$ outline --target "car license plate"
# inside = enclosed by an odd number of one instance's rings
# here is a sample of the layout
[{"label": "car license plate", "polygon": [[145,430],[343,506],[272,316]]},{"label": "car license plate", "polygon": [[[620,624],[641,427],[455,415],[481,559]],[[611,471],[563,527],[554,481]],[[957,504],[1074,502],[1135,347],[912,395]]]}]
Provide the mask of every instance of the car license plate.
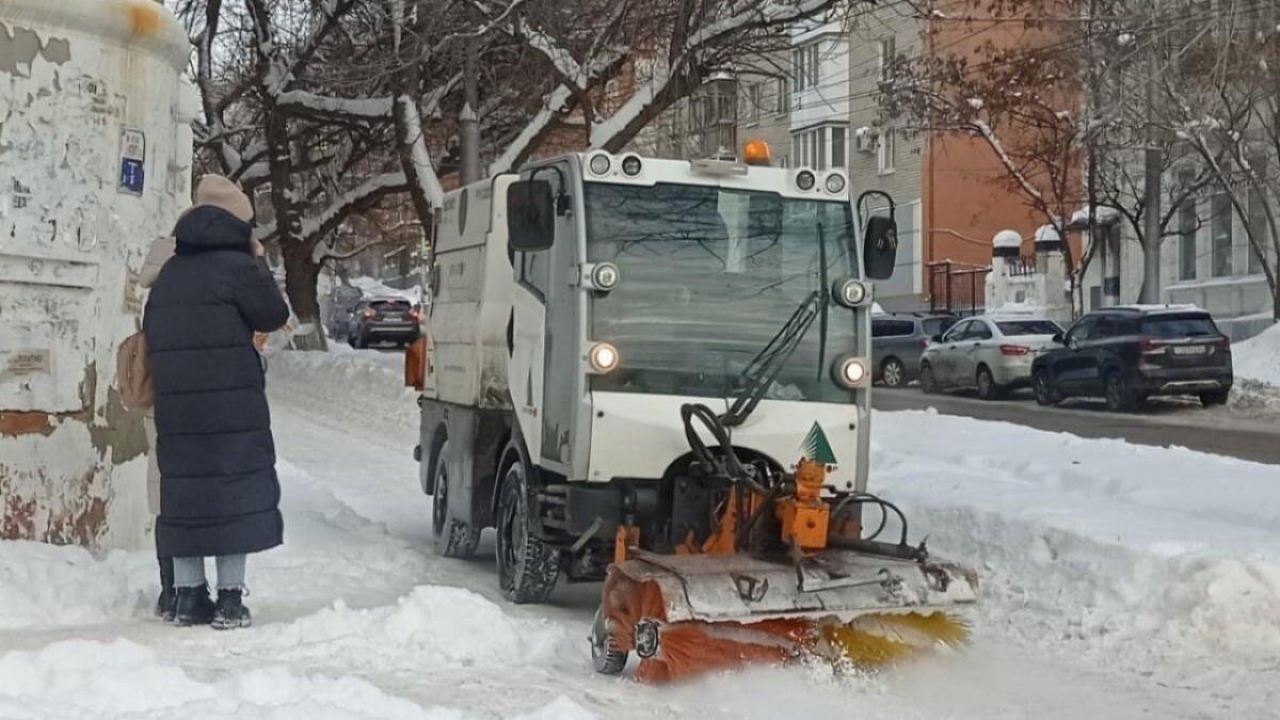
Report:
[{"label": "car license plate", "polygon": [[1202,345],[1190,345],[1188,346],[1176,346],[1172,347],[1172,353],[1175,355],[1201,355],[1205,354],[1207,348]]}]

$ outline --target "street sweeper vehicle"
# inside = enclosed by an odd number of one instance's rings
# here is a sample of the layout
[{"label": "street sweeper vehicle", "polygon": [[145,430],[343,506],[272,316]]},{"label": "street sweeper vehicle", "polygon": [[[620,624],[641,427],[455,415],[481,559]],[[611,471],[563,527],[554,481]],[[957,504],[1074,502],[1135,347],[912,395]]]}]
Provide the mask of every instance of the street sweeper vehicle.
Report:
[{"label": "street sweeper vehicle", "polygon": [[[665,681],[747,661],[787,662],[812,656],[870,666],[895,661],[914,649],[959,644],[966,630],[954,612],[975,600],[977,580],[968,569],[933,557],[923,543],[912,544],[906,517],[894,504],[868,493],[870,418],[870,284],[893,273],[897,241],[891,198],[869,191],[853,202],[844,172],[769,167],[767,146],[749,142],[743,160],[673,161],[595,151],[541,161],[450,193],[436,216],[423,338],[406,359],[406,380],[421,390],[420,482],[433,501],[434,550],[449,558],[471,555],[484,528],[496,529],[497,572],[503,595],[517,604],[545,601],[559,580],[605,582],[590,641],[596,670],[619,674],[634,652],[641,680]],[[873,202],[888,214],[867,214]]]}]

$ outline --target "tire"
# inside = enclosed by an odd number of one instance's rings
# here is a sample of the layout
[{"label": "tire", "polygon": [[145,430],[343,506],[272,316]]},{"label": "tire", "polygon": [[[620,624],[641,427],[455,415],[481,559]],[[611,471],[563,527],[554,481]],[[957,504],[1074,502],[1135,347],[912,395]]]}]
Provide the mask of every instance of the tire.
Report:
[{"label": "tire", "polygon": [[979,398],[986,401],[992,401],[1000,399],[1004,394],[1003,389],[995,380],[989,368],[984,365],[980,365],[977,371],[975,382]]},{"label": "tire", "polygon": [[433,462],[433,476],[432,536],[434,552],[439,556],[451,558],[467,558],[473,555],[480,539],[480,530],[472,527],[467,523],[454,518],[448,503],[449,495],[449,473],[444,458],[449,444],[447,440],[436,453]]},{"label": "tire", "polygon": [[881,368],[881,381],[884,386],[891,388],[898,388],[903,386],[906,381],[906,369],[902,362],[897,358],[891,357],[883,361]]},{"label": "tire", "polygon": [[1062,395],[1055,386],[1053,381],[1048,372],[1044,370],[1040,370],[1035,373],[1033,377],[1033,389],[1037,403],[1042,406],[1055,406],[1062,401]]},{"label": "tire", "polygon": [[1230,389],[1219,390],[1206,392],[1199,394],[1199,399],[1203,407],[1211,407],[1224,405],[1228,402],[1230,394]]},{"label": "tire", "polygon": [[627,663],[629,653],[625,651],[616,651],[611,648],[611,635],[608,619],[604,617],[604,610],[602,605],[596,612],[590,637],[593,666],[597,673],[608,675],[617,675],[622,673]]},{"label": "tire", "polygon": [[923,392],[927,394],[936,394],[939,390],[932,367],[927,363],[922,363],[920,379],[920,385]]},{"label": "tire", "polygon": [[1104,383],[1104,396],[1107,409],[1112,412],[1130,412],[1138,405],[1139,399],[1128,386],[1122,373],[1117,370],[1112,370],[1106,376]]},{"label": "tire", "polygon": [[507,471],[501,482],[498,506],[495,551],[501,590],[507,599],[516,604],[545,602],[558,582],[560,560],[558,551],[546,545],[531,533],[530,502],[533,498],[528,477],[529,470],[522,461],[516,461]]}]

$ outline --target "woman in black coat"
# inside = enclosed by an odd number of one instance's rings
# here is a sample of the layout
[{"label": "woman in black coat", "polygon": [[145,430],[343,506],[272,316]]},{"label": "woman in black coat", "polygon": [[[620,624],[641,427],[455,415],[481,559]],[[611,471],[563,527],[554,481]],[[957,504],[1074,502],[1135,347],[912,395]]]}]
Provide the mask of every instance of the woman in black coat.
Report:
[{"label": "woman in black coat", "polygon": [[[251,617],[243,604],[245,555],[282,544],[282,518],[278,508],[280,494],[262,361],[253,344],[253,332],[271,333],[286,324],[290,312],[261,254],[261,245],[252,239],[253,208],[247,197],[225,177],[207,176],[197,186],[194,206],[177,224],[175,255],[165,264],[151,290],[143,319],[155,392],[156,449],[161,478],[161,511],[156,525],[161,555],[175,558],[176,622],[182,625],[211,624],[220,629],[248,626]],[[204,558],[216,557],[218,596],[216,606],[208,594]]]}]

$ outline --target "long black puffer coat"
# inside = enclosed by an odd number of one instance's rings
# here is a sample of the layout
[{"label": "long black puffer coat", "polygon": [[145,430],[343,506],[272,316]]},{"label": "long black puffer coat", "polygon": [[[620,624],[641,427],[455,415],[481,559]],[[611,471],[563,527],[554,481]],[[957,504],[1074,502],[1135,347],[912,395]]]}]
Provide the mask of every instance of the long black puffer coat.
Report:
[{"label": "long black puffer coat", "polygon": [[157,524],[159,554],[173,557],[212,556],[256,552],[282,544],[283,522],[278,507],[280,494],[262,361],[252,343],[253,332],[272,332],[286,324],[290,312],[265,262],[253,257],[250,247],[251,226],[220,207],[200,206],[187,213],[176,226],[176,255],[166,263],[150,292],[143,320],[156,396],[157,455],[161,478],[161,511]]}]

